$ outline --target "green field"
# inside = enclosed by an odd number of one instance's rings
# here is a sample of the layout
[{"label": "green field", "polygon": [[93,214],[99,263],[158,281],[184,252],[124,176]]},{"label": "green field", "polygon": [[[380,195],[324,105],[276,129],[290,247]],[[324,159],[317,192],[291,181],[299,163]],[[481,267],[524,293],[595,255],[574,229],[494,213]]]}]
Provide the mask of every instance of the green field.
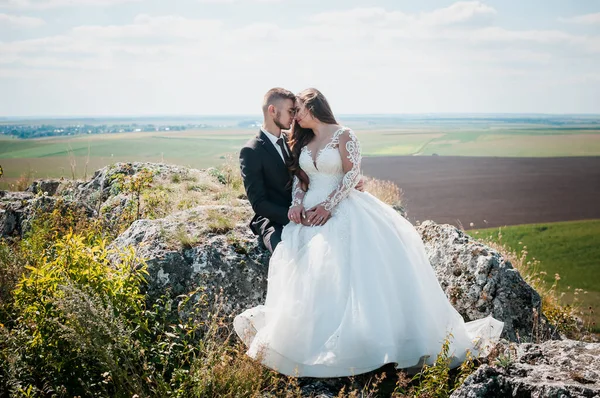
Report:
[{"label": "green field", "polygon": [[569,304],[575,296],[575,288],[584,289],[578,295],[582,308],[589,312],[588,307],[592,306],[594,313],[591,320],[596,323],[594,330],[600,331],[600,220],[580,221],[521,225],[498,228],[467,230],[471,236],[482,238],[487,237],[498,243],[498,232],[501,231],[502,237],[501,242],[519,253],[526,246],[528,262],[534,258],[540,261],[539,270],[547,272],[544,278],[549,287],[554,282],[555,274],[559,274],[560,278],[557,287],[558,291],[565,292],[564,301]]},{"label": "green field", "polygon": [[[81,178],[106,165],[120,161],[139,161],[164,162],[199,168],[204,168],[221,164],[226,154],[236,156],[242,145],[256,133],[255,129],[241,128],[226,128],[207,130],[191,130],[179,132],[151,132],[66,136],[23,140],[7,136],[0,137],[0,164],[4,170],[4,175],[0,182],[0,189],[6,189],[25,173],[37,178],[58,177],[72,178],[72,166],[76,178]],[[555,127],[535,128],[514,127],[492,128],[488,126],[400,125],[396,127],[360,125],[355,128],[365,156],[438,155],[471,156],[508,156],[525,157],[548,156],[600,156],[600,130]]]}]

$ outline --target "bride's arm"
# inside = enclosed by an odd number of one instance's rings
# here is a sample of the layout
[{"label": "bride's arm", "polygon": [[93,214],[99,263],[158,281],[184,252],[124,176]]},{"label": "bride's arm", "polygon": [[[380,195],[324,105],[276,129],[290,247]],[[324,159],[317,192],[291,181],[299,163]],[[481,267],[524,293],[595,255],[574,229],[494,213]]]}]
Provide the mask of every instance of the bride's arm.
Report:
[{"label": "bride's arm", "polygon": [[300,224],[305,220],[305,210],[303,206],[303,200],[306,193],[302,188],[302,184],[300,178],[294,174],[293,180],[292,191],[292,202],[289,208],[288,214],[288,218],[293,222]]},{"label": "bride's arm", "polygon": [[346,197],[357,184],[360,179],[361,152],[360,145],[353,131],[349,129],[339,135],[339,150],[342,160],[343,170],[345,174],[338,186],[327,198],[323,203],[324,209],[331,212],[340,201]]},{"label": "bride's arm", "polygon": [[328,196],[326,200],[307,211],[316,210],[310,217],[308,222],[313,223],[314,220],[316,225],[322,225],[328,220],[326,219],[319,221],[326,213],[330,213],[340,201],[346,197],[356,186],[360,179],[361,152],[360,145],[353,131],[349,129],[343,132],[339,137],[339,151],[342,159],[342,163],[344,174],[343,178],[338,185]]},{"label": "bride's arm", "polygon": [[293,176],[292,195],[292,202],[290,207],[301,206],[306,192],[302,189],[300,179],[295,175]]}]

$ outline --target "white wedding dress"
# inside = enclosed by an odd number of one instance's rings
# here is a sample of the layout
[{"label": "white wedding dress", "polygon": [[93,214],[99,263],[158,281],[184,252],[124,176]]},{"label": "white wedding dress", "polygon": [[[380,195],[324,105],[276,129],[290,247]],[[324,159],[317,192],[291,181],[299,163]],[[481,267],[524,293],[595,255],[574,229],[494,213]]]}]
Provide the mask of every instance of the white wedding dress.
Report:
[{"label": "white wedding dress", "polygon": [[306,209],[321,203],[333,213],[331,218],[324,226],[310,227],[291,222],[283,228],[282,241],[275,250],[269,264],[266,303],[246,310],[234,318],[234,330],[248,347],[247,354],[270,368],[291,376],[329,377],[350,376],[374,370],[387,363],[397,363],[396,368],[413,368],[434,362],[442,347],[442,341],[452,333],[450,351],[454,356],[451,367],[455,367],[464,361],[467,349],[475,356],[482,355],[500,335],[504,324],[490,316],[466,323],[446,297],[428,260],[422,240],[412,224],[390,207],[367,192],[361,192],[354,189],[360,177],[360,145],[351,129],[343,128],[335,133],[331,142],[317,154],[316,165],[307,147],[302,148],[299,163],[311,180],[306,194],[298,188],[298,180],[294,178],[293,205],[303,204]]}]

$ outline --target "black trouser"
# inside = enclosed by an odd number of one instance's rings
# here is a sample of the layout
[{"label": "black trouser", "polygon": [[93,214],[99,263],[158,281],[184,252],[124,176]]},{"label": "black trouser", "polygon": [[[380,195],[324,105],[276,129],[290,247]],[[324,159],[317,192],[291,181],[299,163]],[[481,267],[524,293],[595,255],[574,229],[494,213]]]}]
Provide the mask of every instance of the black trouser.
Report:
[{"label": "black trouser", "polygon": [[251,222],[250,227],[253,233],[258,236],[259,242],[262,247],[268,249],[272,253],[280,242],[283,228],[283,225],[274,222],[266,218],[259,216],[255,216]]},{"label": "black trouser", "polygon": [[281,242],[281,238],[283,226],[278,224],[271,224],[265,229],[259,238],[262,242],[265,247],[272,253],[275,249],[277,245]]}]

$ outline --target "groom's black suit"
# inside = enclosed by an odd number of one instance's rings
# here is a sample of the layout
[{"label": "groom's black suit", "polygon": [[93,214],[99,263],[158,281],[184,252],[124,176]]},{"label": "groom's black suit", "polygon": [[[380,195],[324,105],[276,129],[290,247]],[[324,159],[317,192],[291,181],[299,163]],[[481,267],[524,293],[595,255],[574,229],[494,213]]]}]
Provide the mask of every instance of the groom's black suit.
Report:
[{"label": "groom's black suit", "polygon": [[[284,225],[289,222],[288,211],[291,204],[291,176],[281,157],[271,141],[261,130],[258,135],[247,142],[240,152],[240,161],[241,173],[247,195],[255,214],[249,226],[254,234],[259,236],[263,244],[272,252],[281,240],[281,233]],[[286,136],[282,133],[285,142]]]}]

